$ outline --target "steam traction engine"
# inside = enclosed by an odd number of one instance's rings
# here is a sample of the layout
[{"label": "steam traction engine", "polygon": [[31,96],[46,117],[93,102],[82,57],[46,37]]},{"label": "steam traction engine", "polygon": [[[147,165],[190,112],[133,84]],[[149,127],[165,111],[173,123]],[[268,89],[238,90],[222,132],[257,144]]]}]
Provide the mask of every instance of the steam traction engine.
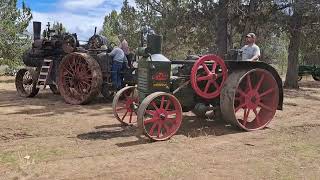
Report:
[{"label": "steam traction engine", "polygon": [[[112,86],[111,77],[111,71],[112,59],[106,52],[111,52],[112,48],[108,41],[105,37],[95,34],[90,38],[86,46],[80,47],[75,34],[60,34],[51,36],[49,26],[47,32],[49,32],[48,38],[40,39],[41,23],[34,21],[34,34],[35,40],[32,49],[26,52],[23,61],[29,67],[20,70],[17,74],[16,79],[16,88],[20,95],[26,97],[34,97],[38,92],[40,88],[45,88],[47,84],[54,93],[60,93],[66,102],[72,104],[85,104],[89,102],[100,93],[107,99],[112,97],[115,90]],[[133,74],[134,68],[130,69],[124,69],[122,74],[124,77],[124,84],[130,85],[135,84],[135,79]]]},{"label": "steam traction engine", "polygon": [[78,45],[77,36],[76,34],[62,33],[60,28],[58,31],[50,29],[50,25],[48,22],[48,28],[44,31],[45,37],[40,40],[41,34],[41,22],[33,22],[34,34],[34,41],[32,45],[32,48],[26,51],[23,56],[23,62],[28,67],[19,70],[16,76],[16,88],[19,94],[24,97],[32,97],[36,96],[40,88],[45,88],[47,84],[55,95],[59,93],[57,86],[57,82],[56,75],[59,71],[59,64],[61,60],[65,55],[74,51]]},{"label": "steam traction engine", "polygon": [[[233,60],[224,61],[219,57],[215,55],[205,55],[197,60],[171,61],[161,54],[161,36],[152,35],[148,37],[148,46],[145,48],[139,48],[137,54],[143,57],[139,60],[138,73],[138,82],[137,87],[131,86],[125,87],[116,94],[113,101],[113,109],[114,115],[123,125],[130,125],[137,122],[138,128],[141,132],[153,140],[166,140],[176,134],[182,122],[182,112],[192,111],[201,116],[210,111],[220,112],[224,120],[244,130],[249,131],[263,129],[273,118],[277,109],[281,111],[283,102],[283,95],[282,82],[278,74],[274,68],[262,62],[233,61]],[[175,64],[182,65],[178,72],[172,74],[171,66]]]}]

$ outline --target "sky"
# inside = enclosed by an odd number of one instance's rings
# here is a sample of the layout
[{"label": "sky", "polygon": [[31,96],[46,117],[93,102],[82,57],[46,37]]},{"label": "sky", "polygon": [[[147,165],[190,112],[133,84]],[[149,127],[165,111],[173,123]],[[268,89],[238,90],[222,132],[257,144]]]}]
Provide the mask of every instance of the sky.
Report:
[{"label": "sky", "polygon": [[[78,33],[78,39],[83,40],[88,40],[90,36],[92,36],[94,32],[94,28],[98,26],[98,30],[101,30],[103,23],[105,15],[109,14],[113,10],[120,11],[123,1],[124,0],[24,0],[26,5],[31,8],[33,16],[33,21],[38,21],[42,22],[42,29],[44,29],[47,22],[61,22],[66,28],[69,33]],[[18,5],[20,8],[23,0],[18,0]],[[32,32],[31,22],[27,31]],[[130,5],[134,5],[134,0],[129,0]]]}]

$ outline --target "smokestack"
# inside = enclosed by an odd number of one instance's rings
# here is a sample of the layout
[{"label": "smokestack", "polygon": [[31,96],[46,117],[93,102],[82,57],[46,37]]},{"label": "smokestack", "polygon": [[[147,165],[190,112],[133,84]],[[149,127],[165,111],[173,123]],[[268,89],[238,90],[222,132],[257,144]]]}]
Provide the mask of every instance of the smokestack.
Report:
[{"label": "smokestack", "polygon": [[33,28],[34,36],[34,40],[37,40],[41,38],[41,22],[33,22]]}]

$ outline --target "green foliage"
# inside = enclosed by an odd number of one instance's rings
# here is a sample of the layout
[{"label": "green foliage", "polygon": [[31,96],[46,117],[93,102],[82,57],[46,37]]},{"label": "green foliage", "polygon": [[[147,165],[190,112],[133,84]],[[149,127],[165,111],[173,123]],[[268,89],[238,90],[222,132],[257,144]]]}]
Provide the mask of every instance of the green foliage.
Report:
[{"label": "green foliage", "polygon": [[22,9],[17,9],[16,5],[18,0],[0,0],[0,10],[1,8],[0,15],[0,58],[2,58],[0,65],[8,65],[11,67],[16,66],[22,63],[21,58],[23,51],[31,45],[31,41],[29,36],[24,34],[29,23],[32,17],[31,10],[25,6],[24,1],[22,4]]},{"label": "green foliage", "polygon": [[[257,44],[261,47],[263,54],[263,58],[266,62],[274,64],[279,70],[281,74],[285,72],[288,62],[293,61],[288,56],[289,43],[292,38],[291,34],[292,30],[290,26],[294,20],[292,16],[293,9],[303,14],[303,36],[301,39],[301,48],[294,51],[299,51],[299,57],[303,60],[302,62],[311,64],[320,63],[320,36],[317,35],[320,33],[319,10],[320,8],[318,0],[303,1],[299,0],[295,1],[287,0],[272,1],[240,0],[236,1],[232,0],[204,1],[206,0],[160,0],[136,0],[136,7],[130,7],[127,0],[124,0],[120,13],[114,11],[105,18],[104,27],[102,33],[110,39],[114,39],[118,40],[118,35],[122,35],[128,41],[131,48],[135,48],[139,45],[140,37],[139,31],[146,27],[151,27],[158,34],[163,35],[163,51],[165,55],[172,59],[183,59],[189,50],[194,54],[202,54],[208,52],[213,53],[217,53],[218,48],[219,18],[226,18],[227,22],[227,50],[243,47],[244,41],[244,37],[247,32],[256,32],[258,39]],[[221,12],[226,12],[227,16],[221,16]],[[226,6],[221,6],[221,4],[226,4]]]},{"label": "green foliage", "polygon": [[104,20],[102,32],[101,30],[100,34],[105,36],[109,39],[108,40],[117,44],[120,42],[118,36],[120,32],[120,29],[119,16],[117,12],[118,11],[113,10],[110,14],[106,16]]},{"label": "green foliage", "polygon": [[135,8],[130,6],[127,0],[126,0],[123,2],[123,6],[119,15],[119,19],[120,29],[119,31],[121,35],[120,40],[123,38],[130,42],[130,46],[135,48],[139,46],[140,44],[140,40],[139,36],[140,36],[139,28],[138,13],[137,13]]}]

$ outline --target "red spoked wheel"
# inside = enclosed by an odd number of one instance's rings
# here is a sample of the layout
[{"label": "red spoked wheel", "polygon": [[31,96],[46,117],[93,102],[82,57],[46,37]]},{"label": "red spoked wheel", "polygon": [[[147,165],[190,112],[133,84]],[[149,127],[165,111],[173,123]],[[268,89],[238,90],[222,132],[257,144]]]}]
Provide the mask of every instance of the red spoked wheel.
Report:
[{"label": "red spoked wheel", "polygon": [[215,55],[206,55],[197,60],[192,69],[190,78],[192,87],[199,96],[206,99],[212,99],[216,97],[220,94],[222,88],[228,75],[227,68],[223,60],[219,57]]},{"label": "red spoked wheel", "polygon": [[82,53],[72,53],[63,58],[62,62],[60,64],[60,70],[59,74],[58,87],[61,94],[67,103],[76,105],[85,104],[91,101],[95,97],[99,94],[101,88],[102,82],[102,73],[99,64],[89,55]]},{"label": "red spoked wheel", "polygon": [[277,109],[279,101],[279,90],[278,85],[272,74],[266,70],[262,69],[254,69],[249,71],[236,71],[231,74],[226,82],[225,86],[222,91],[221,94],[220,104],[223,118],[233,124],[247,131],[250,131],[262,129],[267,126],[269,122],[273,119]]},{"label": "red spoked wheel", "polygon": [[168,93],[162,92],[156,92],[146,97],[141,104],[138,110],[138,127],[146,136],[155,141],[162,141],[166,140],[170,138],[175,134],[176,134],[180,127],[182,120],[182,110],[181,105],[176,97]]},{"label": "red spoked wheel", "polygon": [[137,88],[133,86],[128,86],[118,91],[113,100],[112,106],[114,115],[118,121],[122,123],[124,125],[132,125],[137,122],[137,111],[139,103]]}]

